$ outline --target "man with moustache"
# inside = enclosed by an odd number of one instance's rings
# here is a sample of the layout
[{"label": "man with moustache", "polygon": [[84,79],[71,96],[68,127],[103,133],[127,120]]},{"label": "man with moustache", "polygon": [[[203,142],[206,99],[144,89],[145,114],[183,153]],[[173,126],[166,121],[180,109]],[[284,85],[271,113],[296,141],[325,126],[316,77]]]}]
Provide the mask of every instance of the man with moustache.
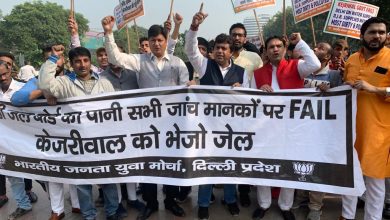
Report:
[{"label": "man with moustache", "polygon": [[[188,71],[183,61],[177,57],[167,53],[167,41],[168,34],[166,29],[159,25],[152,25],[148,31],[148,37],[151,53],[143,54],[131,54],[121,53],[116,45],[112,30],[116,19],[112,16],[108,16],[102,19],[102,24],[105,35],[105,46],[110,63],[136,72],[138,76],[138,84],[140,88],[149,88],[169,86],[185,85],[188,81]],[[143,197],[147,204],[145,210],[136,218],[139,220],[144,220],[149,218],[152,214],[158,210],[157,189],[157,184],[142,184],[143,193]],[[186,216],[184,210],[179,206],[175,200],[178,194],[179,186],[166,185],[166,196],[164,203],[167,210],[171,211],[173,215],[180,217]]]},{"label": "man with moustache", "polygon": [[[274,36],[267,39],[265,45],[266,54],[269,60],[268,63],[259,69],[255,70],[254,75],[257,87],[257,88],[267,92],[273,92],[278,90],[303,88],[304,82],[304,78],[321,68],[321,64],[317,57],[307,44],[301,39],[300,33],[293,33],[290,38],[290,45],[295,45],[295,50],[299,51],[303,59],[284,59],[286,52],[286,47],[287,43],[285,39],[279,36]],[[257,195],[259,206],[252,214],[252,219],[257,220],[262,219],[271,205],[272,200],[271,195],[271,187],[267,186],[257,186]],[[286,188],[281,188],[278,203],[284,220],[295,220],[295,216],[291,210],[293,204],[294,194],[294,189]]]},{"label": "man with moustache", "polygon": [[[356,136],[355,147],[357,151],[365,179],[366,191],[366,198],[364,220],[378,220],[382,219],[383,204],[385,197],[385,178],[390,177],[390,166],[389,162],[390,156],[390,73],[390,49],[384,46],[386,41],[387,25],[386,21],[377,17],[372,17],[363,23],[360,30],[360,36],[362,47],[359,51],[350,56],[345,65],[344,81],[349,84],[354,88],[358,90],[357,95]],[[353,219],[355,216],[357,197],[343,196],[343,211],[341,219]]]}]

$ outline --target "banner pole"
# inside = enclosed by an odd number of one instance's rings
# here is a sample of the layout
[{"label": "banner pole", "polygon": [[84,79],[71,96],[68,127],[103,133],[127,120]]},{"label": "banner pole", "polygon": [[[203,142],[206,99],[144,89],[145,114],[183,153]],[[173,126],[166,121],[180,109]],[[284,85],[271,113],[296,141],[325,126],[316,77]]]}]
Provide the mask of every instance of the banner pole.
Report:
[{"label": "banner pole", "polygon": [[172,13],[173,9],[174,0],[171,0],[170,7],[170,11],[168,17],[167,21],[168,20],[171,20]]},{"label": "banner pole", "polygon": [[312,32],[313,38],[313,46],[316,47],[317,43],[316,42],[316,38],[314,26],[313,18],[311,17],[310,19]]},{"label": "banner pole", "polygon": [[131,49],[130,40],[129,30],[127,29],[129,29],[127,23],[126,25],[126,33],[127,37],[128,51],[129,55],[131,53]]},{"label": "banner pole", "polygon": [[136,33],[137,38],[138,46],[140,46],[139,41],[139,35],[137,26],[136,21],[136,19],[133,20],[134,24],[134,28]]},{"label": "banner pole", "polygon": [[286,36],[287,36],[286,25],[286,5],[285,0],[283,0],[283,35]]},{"label": "banner pole", "polygon": [[75,12],[74,4],[74,0],[70,0],[71,7],[70,8],[70,15],[74,20],[75,18],[75,14],[74,10]]},{"label": "banner pole", "polygon": [[257,14],[255,9],[253,9],[254,14],[258,29],[259,38],[262,45],[264,45],[264,40],[262,32],[258,18]]}]

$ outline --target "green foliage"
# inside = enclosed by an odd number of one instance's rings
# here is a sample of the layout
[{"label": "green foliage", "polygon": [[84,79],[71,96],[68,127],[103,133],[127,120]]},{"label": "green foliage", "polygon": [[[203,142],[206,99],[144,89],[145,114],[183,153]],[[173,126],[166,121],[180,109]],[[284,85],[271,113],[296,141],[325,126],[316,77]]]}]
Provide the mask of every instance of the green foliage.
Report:
[{"label": "green foliage", "polygon": [[[291,7],[286,7],[286,27],[287,35],[292,33],[297,32],[301,33],[302,39],[304,39],[308,44],[312,46],[314,42],[312,32],[311,26],[310,19],[305,20],[295,24],[292,9]],[[326,42],[331,44],[337,39],[344,39],[344,37],[332,34],[328,34],[323,32],[327,17],[329,13],[324,13],[313,17],[313,21],[316,38],[316,43],[322,42]],[[264,29],[264,38],[267,39],[267,38],[275,35],[280,36],[282,35],[282,23],[283,17],[282,12],[276,13],[265,26]],[[358,50],[359,46],[359,40],[348,38],[348,42],[352,51]]]},{"label": "green foliage", "polygon": [[[125,27],[120,30],[115,31],[114,34],[115,40],[118,46],[122,46],[125,50],[127,53],[128,51],[128,44],[126,31],[126,27]],[[136,30],[134,25],[128,28],[128,29],[130,41],[131,53],[136,54],[140,53],[139,52],[139,48],[138,50],[139,44],[139,39],[138,41]],[[138,26],[136,27],[137,29],[139,38],[147,36],[147,29],[146,29],[142,27]]]},{"label": "green foliage", "polygon": [[[70,35],[67,29],[67,21],[69,14],[69,10],[64,9],[63,7],[55,3],[36,1],[31,1],[15,6],[9,15],[4,16],[0,23],[0,48],[3,48],[15,54],[21,53],[25,55],[25,59],[29,60],[36,66],[42,63],[41,49],[46,46],[55,43],[63,43],[64,45],[68,45],[70,41]],[[79,33],[85,33],[88,29],[88,20],[81,15],[77,13],[76,17],[79,27]]]}]

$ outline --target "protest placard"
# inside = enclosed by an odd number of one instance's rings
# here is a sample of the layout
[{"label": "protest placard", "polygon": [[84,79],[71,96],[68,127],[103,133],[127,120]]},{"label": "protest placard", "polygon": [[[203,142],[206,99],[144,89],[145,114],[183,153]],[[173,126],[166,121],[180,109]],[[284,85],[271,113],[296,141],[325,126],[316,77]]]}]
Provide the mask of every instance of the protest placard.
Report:
[{"label": "protest placard", "polygon": [[330,10],[332,4],[332,0],[292,0],[292,6],[294,18],[295,23],[297,23],[312,17],[328,11]]},{"label": "protest placard", "polygon": [[235,13],[238,13],[245,10],[257,8],[266,6],[275,5],[275,0],[231,0]]},{"label": "protest placard", "polygon": [[377,6],[361,2],[356,1],[342,0],[335,0],[330,11],[324,28],[324,32],[353,38],[360,39],[360,29],[362,24],[368,19],[372,17],[376,17],[378,13],[379,9]]},{"label": "protest placard", "polygon": [[118,6],[116,6],[114,10],[114,14],[116,21],[117,28],[120,29],[124,27],[127,23],[134,20],[139,17],[144,15],[144,9],[143,0],[122,0],[118,1],[120,2]]}]

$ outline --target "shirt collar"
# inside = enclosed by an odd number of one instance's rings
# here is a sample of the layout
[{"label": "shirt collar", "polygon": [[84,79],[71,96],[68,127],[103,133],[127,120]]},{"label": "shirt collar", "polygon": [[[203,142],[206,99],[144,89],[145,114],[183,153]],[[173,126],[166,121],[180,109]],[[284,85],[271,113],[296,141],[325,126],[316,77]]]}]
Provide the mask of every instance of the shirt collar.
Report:
[{"label": "shirt collar", "polygon": [[[156,56],[152,53],[149,53],[151,61],[152,60],[153,61],[158,60]],[[167,52],[165,51],[164,55],[162,59],[164,59],[169,61],[170,59],[170,58]]]},{"label": "shirt collar", "polygon": [[[75,81],[77,78],[77,74],[73,71],[66,74],[66,75],[71,81]],[[99,75],[91,70],[91,78],[92,78],[96,80],[100,79],[99,78]]]},{"label": "shirt collar", "polygon": [[230,62],[228,66],[224,68],[220,66],[219,66],[222,71],[227,71],[231,68],[233,63],[232,59],[230,59]]},{"label": "shirt collar", "polygon": [[323,75],[328,74],[329,68],[329,64],[322,69],[316,74],[314,75]]}]

